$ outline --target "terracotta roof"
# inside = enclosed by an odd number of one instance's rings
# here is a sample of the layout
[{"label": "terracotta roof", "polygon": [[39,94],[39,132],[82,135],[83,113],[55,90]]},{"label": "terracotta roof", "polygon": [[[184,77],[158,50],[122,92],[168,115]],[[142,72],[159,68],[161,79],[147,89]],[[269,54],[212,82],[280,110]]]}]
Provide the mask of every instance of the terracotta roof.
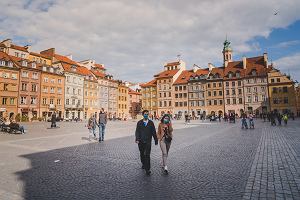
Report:
[{"label": "terracotta roof", "polygon": [[32,68],[35,69],[41,70],[40,69],[40,68],[42,65],[42,64],[31,61],[27,59],[22,58],[13,56],[10,56],[10,57],[18,66],[23,68],[22,63],[21,63],[24,59],[27,63],[28,64],[36,63],[36,68]]},{"label": "terracotta roof", "polygon": [[[70,64],[62,62],[61,64],[65,72],[75,73],[76,74],[85,76],[85,72],[84,72],[85,70],[83,69],[84,67],[77,65]],[[73,70],[72,69],[74,65],[76,69],[75,71]]]},{"label": "terracotta roof", "polygon": [[152,80],[146,83],[142,84],[139,85],[142,87],[155,87],[156,86],[156,82],[157,82],[155,78],[154,80]]},{"label": "terracotta roof", "polygon": [[[0,52],[0,60],[9,61],[14,61],[12,57],[13,56],[10,56],[7,54],[1,51]],[[13,62],[14,65],[13,66],[17,68],[18,68],[18,64],[17,66],[15,62]]]},{"label": "terracotta roof", "polygon": [[106,74],[103,73],[96,70],[91,70],[91,71],[96,77],[105,78]]},{"label": "terracotta roof", "polygon": [[12,44],[11,43],[11,48],[14,49],[22,51],[28,52],[27,48],[20,46]]},{"label": "terracotta roof", "polygon": [[130,88],[129,87],[128,94],[130,94],[141,95],[141,93],[139,92],[137,92],[133,90]]},{"label": "terracotta roof", "polygon": [[179,76],[173,84],[173,85],[184,84],[188,83],[188,81],[190,78],[191,77],[196,74],[192,71],[194,70],[184,70]]},{"label": "terracotta roof", "polygon": [[175,66],[180,65],[180,62],[179,61],[175,62],[168,63],[164,66]]},{"label": "terracotta roof", "polygon": [[78,63],[70,59],[66,56],[63,56],[58,54],[54,54],[54,56],[58,61],[73,65],[80,65]]},{"label": "terracotta roof", "polygon": [[101,64],[94,64],[95,67],[99,69],[105,70],[104,66]]},{"label": "terracotta roof", "polygon": [[50,60],[52,59],[48,56],[37,53],[33,52],[30,52],[30,55],[41,57],[48,59],[50,59]]},{"label": "terracotta roof", "polygon": [[175,70],[170,70],[164,71],[160,73],[155,75],[154,77],[159,79],[160,78],[169,78],[174,76],[179,70],[180,69],[173,69]]},{"label": "terracotta roof", "polygon": [[214,75],[219,74],[221,79],[222,78],[224,77],[224,67],[216,67],[212,69],[210,73]]}]

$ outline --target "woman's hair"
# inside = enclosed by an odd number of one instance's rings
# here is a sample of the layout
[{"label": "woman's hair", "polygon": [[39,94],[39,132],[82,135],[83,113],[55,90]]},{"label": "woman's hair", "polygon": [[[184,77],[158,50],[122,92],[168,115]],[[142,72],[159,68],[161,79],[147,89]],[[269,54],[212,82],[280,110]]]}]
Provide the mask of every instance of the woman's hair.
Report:
[{"label": "woman's hair", "polygon": [[170,121],[170,116],[168,114],[164,114],[162,118],[161,119],[161,123],[164,123],[164,119],[167,117],[168,117]]}]

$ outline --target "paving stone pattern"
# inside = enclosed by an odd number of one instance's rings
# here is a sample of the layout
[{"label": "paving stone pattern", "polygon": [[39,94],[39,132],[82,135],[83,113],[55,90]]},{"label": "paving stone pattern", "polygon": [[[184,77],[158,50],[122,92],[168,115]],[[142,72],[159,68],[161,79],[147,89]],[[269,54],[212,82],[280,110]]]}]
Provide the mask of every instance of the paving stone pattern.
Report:
[{"label": "paving stone pattern", "polygon": [[65,200],[90,199],[299,199],[300,147],[300,130],[299,121],[293,121],[286,127],[271,127],[269,123],[263,123],[257,120],[255,130],[241,130],[240,123],[232,124],[227,123],[203,124],[197,127],[175,130],[174,136],[168,158],[169,175],[164,175],[160,169],[161,152],[159,146],[152,145],[151,160],[152,175],[148,177],[141,168],[138,149],[132,136],[109,140],[102,143],[92,143],[68,147],[44,152],[27,154],[21,156],[31,162],[31,169],[15,172],[23,186],[22,198],[28,200],[61,199]]}]

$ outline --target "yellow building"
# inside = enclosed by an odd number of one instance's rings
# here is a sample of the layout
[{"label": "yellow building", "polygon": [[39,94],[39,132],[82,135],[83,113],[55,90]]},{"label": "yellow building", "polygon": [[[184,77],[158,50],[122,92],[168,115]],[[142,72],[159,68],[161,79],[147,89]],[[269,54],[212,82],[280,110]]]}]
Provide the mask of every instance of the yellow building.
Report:
[{"label": "yellow building", "polygon": [[144,84],[141,84],[142,102],[142,110],[148,110],[151,115],[153,115],[153,117],[157,117],[157,93],[156,86],[157,82],[155,79],[151,81]]},{"label": "yellow building", "polygon": [[277,111],[281,113],[290,112],[296,113],[296,99],[295,95],[294,81],[288,76],[284,74],[283,74],[278,70],[274,68],[268,72],[268,82],[269,98],[271,111]]},{"label": "yellow building", "polygon": [[40,54],[38,53],[30,52],[28,58],[28,60],[35,62],[38,64],[42,64],[50,66],[52,65],[52,59],[49,57],[45,55]]},{"label": "yellow building", "polygon": [[117,118],[120,118],[122,120],[127,120],[129,116],[129,101],[128,92],[128,88],[125,83],[120,81],[118,85],[118,103]]},{"label": "yellow building", "polygon": [[296,98],[296,107],[297,111],[296,116],[299,117],[300,117],[300,85],[299,85],[295,88]]},{"label": "yellow building", "polygon": [[51,118],[53,112],[56,112],[56,116],[62,118],[64,118],[64,111],[65,111],[64,107],[65,97],[64,99],[65,89],[65,77],[62,71],[58,68],[51,66],[44,65],[40,67],[42,71],[40,79],[41,84],[39,85],[41,86],[40,93],[41,93],[40,98],[40,102],[39,117],[41,117],[45,120]]},{"label": "yellow building", "polygon": [[98,99],[99,99],[98,83],[97,79],[93,73],[86,68],[84,66],[83,69],[80,71],[85,75],[84,82],[84,119],[88,119],[92,114],[95,115],[96,119],[98,118],[98,115],[100,111]]}]

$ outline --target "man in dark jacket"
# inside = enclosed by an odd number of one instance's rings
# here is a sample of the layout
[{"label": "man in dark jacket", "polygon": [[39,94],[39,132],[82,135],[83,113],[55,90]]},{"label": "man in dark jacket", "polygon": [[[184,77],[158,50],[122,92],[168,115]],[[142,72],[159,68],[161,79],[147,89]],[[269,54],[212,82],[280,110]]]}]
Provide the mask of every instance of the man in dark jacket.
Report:
[{"label": "man in dark jacket", "polygon": [[153,137],[155,141],[155,145],[159,144],[158,143],[157,135],[156,134],[156,130],[153,121],[149,120],[149,111],[145,109],[142,113],[143,115],[143,119],[139,121],[138,121],[135,134],[136,138],[135,140],[138,145],[140,153],[140,157],[142,164],[142,168],[145,169],[147,175],[151,175],[150,166],[150,157],[151,149],[152,137]]},{"label": "man in dark jacket", "polygon": [[99,119],[98,123],[99,129],[99,142],[104,141],[105,130],[107,122],[107,115],[104,111],[104,108],[102,108],[99,114]]}]

